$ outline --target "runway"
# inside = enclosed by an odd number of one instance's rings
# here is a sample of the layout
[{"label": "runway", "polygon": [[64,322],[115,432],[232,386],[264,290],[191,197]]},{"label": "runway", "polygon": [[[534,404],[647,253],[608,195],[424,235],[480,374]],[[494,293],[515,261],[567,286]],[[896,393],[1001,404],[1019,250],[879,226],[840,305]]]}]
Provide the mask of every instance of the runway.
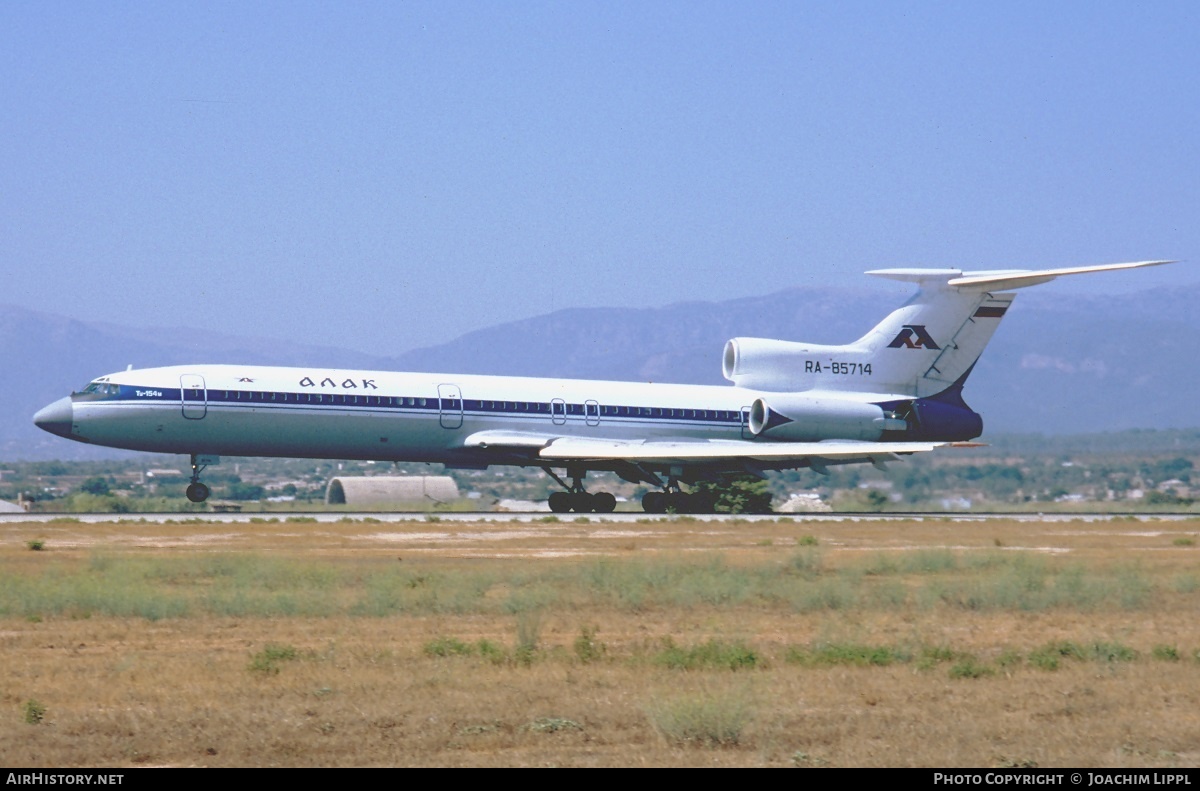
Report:
[{"label": "runway", "polygon": [[553,514],[537,512],[344,512],[148,513],[137,514],[51,513],[0,514],[0,524],[13,524],[64,521],[87,523],[144,523],[155,524],[188,523],[240,524],[283,522],[335,523],[344,521],[392,523],[417,522],[583,524],[620,524],[666,522],[787,522],[810,523],[922,521],[941,521],[963,523],[1003,520],[1022,523],[1099,522],[1126,520],[1144,522],[1200,520],[1200,515],[1185,513],[1063,513],[964,513],[942,512],[899,513],[850,512],[828,513],[777,513],[761,515],[668,515],[631,512],[575,514]]},{"label": "runway", "polygon": [[1032,551],[1040,554],[1185,551],[1197,542],[1197,516],[1147,514],[1133,519],[1105,514],[958,514],[846,514],[730,516],[652,516],[633,513],[578,516],[550,516],[544,513],[323,513],[299,514],[11,515],[0,519],[0,548],[28,557],[28,545],[41,542],[47,552],[103,550],[232,552],[267,551],[314,557],[396,555],[406,558],[570,558],[704,552],[756,562],[815,545],[825,554],[932,549],[959,551]]}]

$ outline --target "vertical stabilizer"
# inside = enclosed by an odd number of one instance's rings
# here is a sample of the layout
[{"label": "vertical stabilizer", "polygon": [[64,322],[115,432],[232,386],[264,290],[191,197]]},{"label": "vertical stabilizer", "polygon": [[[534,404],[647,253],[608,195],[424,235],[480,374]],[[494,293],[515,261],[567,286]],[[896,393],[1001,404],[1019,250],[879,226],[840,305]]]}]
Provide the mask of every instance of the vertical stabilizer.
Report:
[{"label": "vertical stabilizer", "polygon": [[1061,276],[1153,266],[1169,261],[1145,261],[1047,270],[1007,270],[964,273],[958,270],[896,269],[871,271],[867,274],[919,284],[919,290],[906,305],[894,312],[853,346],[867,346],[878,361],[873,367],[881,373],[880,384],[894,387],[893,392],[925,397],[940,393],[955,385],[959,387],[984,350],[1016,295],[1002,292],[998,289],[1017,289],[1048,282]]},{"label": "vertical stabilizer", "polygon": [[871,360],[873,375],[868,385],[870,391],[921,396],[944,389],[966,372],[979,356],[1011,301],[1011,294],[999,300],[979,289],[960,289],[949,286],[948,281],[963,274],[960,270],[881,270],[869,274],[916,283],[919,289],[906,304],[891,313],[873,329],[849,347],[862,350]]}]

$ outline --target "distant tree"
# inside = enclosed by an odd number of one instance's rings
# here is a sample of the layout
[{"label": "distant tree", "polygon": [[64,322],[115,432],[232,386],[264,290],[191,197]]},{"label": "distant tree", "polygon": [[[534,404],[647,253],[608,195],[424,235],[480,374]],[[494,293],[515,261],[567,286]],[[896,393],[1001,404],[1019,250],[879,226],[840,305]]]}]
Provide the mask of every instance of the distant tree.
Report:
[{"label": "distant tree", "polygon": [[866,493],[865,500],[867,510],[874,511],[882,511],[888,505],[888,498],[886,494],[876,489],[871,489]]},{"label": "distant tree", "polygon": [[1185,482],[1190,482],[1190,473],[1193,467],[1192,462],[1186,458],[1179,457],[1167,460],[1159,460],[1143,463],[1141,470],[1143,476],[1157,482],[1173,479],[1178,479]]},{"label": "distant tree", "polygon": [[1144,504],[1151,505],[1186,506],[1190,505],[1195,501],[1191,498],[1187,498],[1181,497],[1173,491],[1167,492],[1151,491],[1145,494],[1144,500]]},{"label": "distant tree", "polygon": [[261,500],[265,495],[265,490],[263,486],[244,483],[239,480],[228,485],[226,491],[226,495],[229,499],[236,500]]},{"label": "distant tree", "polygon": [[754,514],[771,513],[771,495],[768,482],[753,476],[740,476],[716,482],[701,481],[692,490],[701,492],[713,498],[716,511],[720,513],[749,513]]},{"label": "distant tree", "polygon": [[86,479],[80,486],[80,490],[85,493],[100,496],[110,495],[111,491],[108,481],[104,478],[99,476],[94,476]]}]

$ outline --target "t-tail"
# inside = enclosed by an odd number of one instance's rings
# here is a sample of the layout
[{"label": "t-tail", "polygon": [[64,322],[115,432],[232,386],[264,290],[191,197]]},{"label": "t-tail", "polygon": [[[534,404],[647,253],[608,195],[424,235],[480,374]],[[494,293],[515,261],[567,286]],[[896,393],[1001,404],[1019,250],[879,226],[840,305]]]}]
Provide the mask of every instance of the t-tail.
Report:
[{"label": "t-tail", "polygon": [[[966,440],[982,433],[982,419],[962,401],[962,386],[1016,296],[1008,291],[1048,282],[1062,276],[1154,266],[1172,261],[1146,261],[1044,270],[1004,270],[969,272],[953,269],[888,269],[871,271],[866,274],[917,284],[918,292],[860,339],[847,345],[821,345],[756,338],[735,338],[726,344],[723,359],[723,375],[738,386],[764,391],[794,394],[791,400],[842,394],[848,402],[871,401],[893,416],[889,426],[910,439]],[[767,426],[772,418],[765,404],[756,403],[760,425]]]}]

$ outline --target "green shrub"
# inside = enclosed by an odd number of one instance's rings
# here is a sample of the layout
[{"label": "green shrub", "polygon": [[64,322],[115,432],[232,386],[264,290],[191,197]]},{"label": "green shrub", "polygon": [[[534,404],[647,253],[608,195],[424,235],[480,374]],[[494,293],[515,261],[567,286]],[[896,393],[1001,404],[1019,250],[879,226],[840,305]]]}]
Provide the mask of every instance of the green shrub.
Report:
[{"label": "green shrub", "polygon": [[596,639],[598,628],[594,627],[582,627],[580,634],[574,641],[574,651],[579,661],[585,664],[597,661],[603,658],[607,649],[604,643]]},{"label": "green shrub", "polygon": [[849,643],[822,643],[808,649],[790,646],[785,654],[785,662],[807,666],[840,665],[861,666],[886,666],[905,659],[893,649],[883,646],[872,646]]},{"label": "green shrub", "polygon": [[710,669],[727,669],[733,671],[755,668],[760,661],[758,655],[742,642],[728,643],[712,639],[702,644],[685,648],[676,645],[668,638],[665,646],[655,658],[656,663],[672,669],[687,670]]},{"label": "green shrub", "polygon": [[476,650],[482,658],[494,664],[503,664],[508,660],[508,656],[503,647],[493,642],[486,639],[480,639],[475,646]]},{"label": "green shrub", "polygon": [[1153,646],[1152,655],[1154,659],[1162,661],[1179,661],[1180,657],[1176,646],[1162,645]]},{"label": "green shrub", "polygon": [[443,637],[427,642],[423,649],[426,656],[435,657],[463,656],[471,654],[471,646],[455,638],[449,637]]},{"label": "green shrub", "polygon": [[823,557],[820,551],[810,546],[796,552],[791,556],[790,565],[793,570],[807,577],[814,577],[820,575],[823,563]]},{"label": "green shrub", "polygon": [[553,717],[541,717],[527,724],[524,729],[528,731],[540,733],[555,733],[568,730],[584,730],[583,726],[579,723],[575,721],[563,718]]},{"label": "green shrub", "polygon": [[292,646],[288,645],[268,644],[265,648],[252,656],[248,668],[251,672],[255,672],[267,675],[274,675],[280,673],[280,662],[297,660],[299,656],[297,650]]},{"label": "green shrub", "polygon": [[31,699],[26,702],[24,709],[24,719],[27,724],[35,725],[43,722],[46,714],[46,707],[41,703],[35,699]]},{"label": "green shrub", "polygon": [[666,741],[685,746],[722,747],[736,746],[741,743],[744,730],[752,718],[752,708],[744,696],[736,693],[714,694],[695,694],[657,703],[648,708],[647,713],[653,727]]},{"label": "green shrub", "polygon": [[949,673],[950,678],[959,679],[967,678],[974,679],[992,675],[996,672],[994,669],[980,663],[973,657],[965,657],[951,667]]},{"label": "green shrub", "polygon": [[1007,668],[1020,665],[1023,661],[1023,657],[1021,653],[1012,649],[1007,649],[1000,654],[996,661],[1000,667]]},{"label": "green shrub", "polygon": [[516,645],[514,651],[514,658],[518,664],[527,666],[531,664],[536,656],[540,639],[541,623],[541,612],[532,608],[516,612]]},{"label": "green shrub", "polygon": [[1051,642],[1034,650],[1029,657],[1030,663],[1041,670],[1053,671],[1059,668],[1061,660],[1069,658],[1082,661],[1086,659],[1086,653],[1081,647],[1074,643],[1067,641]]},{"label": "green shrub", "polygon": [[954,661],[955,659],[959,658],[957,654],[949,648],[944,646],[922,646],[917,659],[917,668],[923,670],[927,670],[941,663]]},{"label": "green shrub", "polygon": [[1099,661],[1114,662],[1128,662],[1137,659],[1137,652],[1127,646],[1117,643],[1096,642],[1090,648],[1091,657]]}]

